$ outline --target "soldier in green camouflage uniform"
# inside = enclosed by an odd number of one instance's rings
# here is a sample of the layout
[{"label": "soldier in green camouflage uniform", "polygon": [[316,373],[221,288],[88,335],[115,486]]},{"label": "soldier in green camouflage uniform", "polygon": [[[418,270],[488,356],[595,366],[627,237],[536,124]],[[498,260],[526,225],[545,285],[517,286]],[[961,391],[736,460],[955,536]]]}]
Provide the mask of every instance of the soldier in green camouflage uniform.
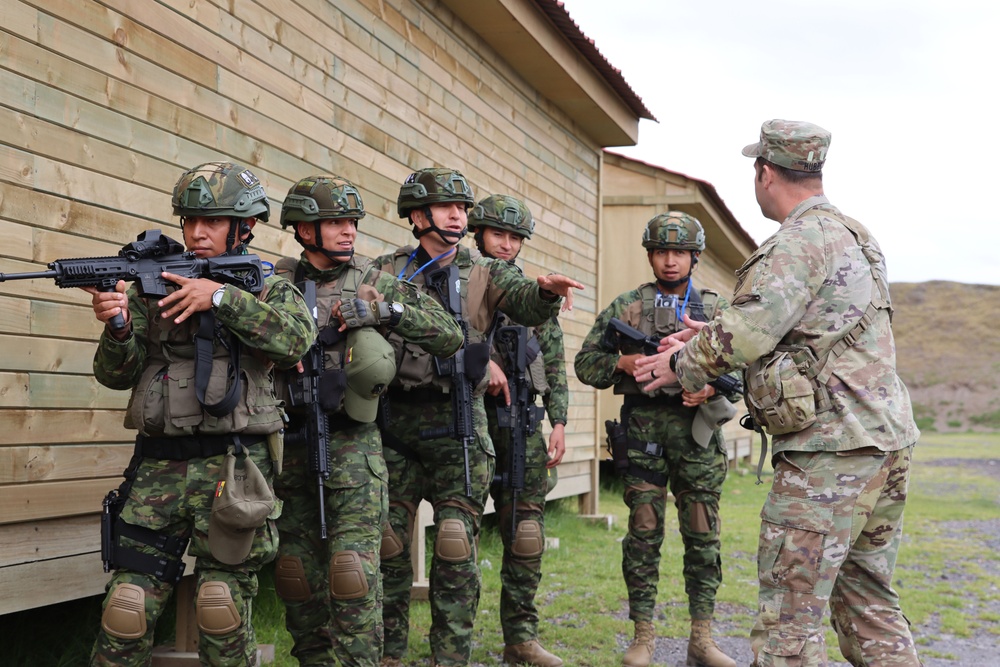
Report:
[{"label": "soldier in green camouflage uniform", "polygon": [[[281,538],[276,569],[276,589],[286,606],[286,625],[293,638],[292,654],[304,665],[378,666],[382,648],[382,589],[378,553],[388,510],[387,474],[375,416],[379,392],[356,404],[349,394],[332,389],[322,395],[332,408],[326,413],[329,433],[328,456],[329,477],[325,482],[325,519],[331,529],[326,540],[321,534],[317,477],[308,470],[309,443],[291,435],[304,430],[302,408],[288,407],[290,422],[285,443],[284,468],[275,481],[276,493],[285,503],[278,526]],[[365,216],[364,203],[355,185],[336,175],[321,175],[304,178],[292,186],[282,206],[281,227],[292,227],[304,250],[300,258],[279,260],[276,272],[296,282],[314,280],[317,292],[318,344],[323,345],[326,374],[320,390],[337,386],[329,379],[351,363],[368,363],[354,354],[346,361],[348,332],[363,328],[385,335],[389,331],[432,354],[451,356],[463,343],[461,328],[434,300],[411,285],[376,269],[370,260],[353,253],[359,220]],[[275,379],[280,390],[295,378],[288,372]],[[395,362],[390,345],[382,339],[394,375]]]},{"label": "soldier in green camouflage uniform", "polygon": [[[504,551],[501,572],[501,597],[500,612],[505,644],[504,660],[510,663],[543,667],[559,667],[563,661],[542,647],[538,640],[538,613],[534,600],[541,577],[541,565],[545,546],[544,519],[545,498],[565,452],[565,428],[568,405],[568,395],[562,330],[555,317],[538,326],[527,329],[527,369],[523,369],[531,385],[531,403],[540,394],[552,428],[547,449],[539,426],[542,415],[528,427],[523,490],[518,492],[516,506],[517,526],[511,536],[511,513],[514,493],[497,478],[490,489],[499,518]],[[503,260],[513,265],[525,239],[531,238],[535,223],[530,211],[522,201],[507,195],[491,195],[480,201],[470,212],[469,222],[477,247],[487,257]],[[508,359],[495,338],[490,370],[490,385],[484,398],[490,433],[496,451],[499,470],[508,467],[511,430],[499,427],[497,409],[511,404],[507,378],[517,371],[503,362]],[[515,325],[506,315],[501,314],[498,327]]]},{"label": "soldier in green camouflage uniform", "polygon": [[680,531],[684,545],[683,571],[692,627],[688,653],[688,665],[731,666],[736,664],[720,651],[710,636],[716,593],[721,581],[719,498],[727,470],[727,458],[721,431],[714,430],[700,443],[692,431],[698,412],[707,400],[728,401],[710,386],[688,393],[676,384],[651,394],[642,391],[633,378],[635,363],[643,354],[622,354],[616,340],[605,335],[610,320],[615,317],[649,335],[660,338],[684,328],[683,315],[705,322],[729,304],[715,292],[694,289],[690,278],[706,242],[700,221],[682,212],[669,212],[650,219],[642,238],[656,280],[618,296],[597,318],[574,361],[577,378],[596,389],[614,386],[615,394],[625,394],[621,423],[627,426],[627,459],[616,460],[625,482],[624,499],[630,510],[628,532],[622,544],[622,569],[629,595],[630,617],[635,624],[635,639],[623,658],[624,667],[643,667],[651,662],[655,638],[653,619],[659,574],[660,551],[664,536],[666,487],[674,494]]},{"label": "soldier in green camouflage uniform", "polygon": [[775,120],[763,123],[759,142],[746,147],[742,154],[755,158],[755,191],[762,213],[782,225],[739,270],[732,306],[680,349],[677,345],[651,359],[637,378],[644,381],[664,375],[647,387],[674,379],[671,364],[684,387],[693,391],[720,374],[746,368],[747,407],[773,436],[774,479],[764,506],[758,551],[759,607],[751,642],[757,666],[824,666],[828,660],[821,620],[828,602],[843,655],[855,666],[915,666],[920,664],[908,624],[891,583],[900,541],[912,450],[918,436],[907,390],[897,375],[884,256],[863,225],[845,216],[823,196],[822,169],[831,138],[829,132],[809,123]]},{"label": "soldier in green camouflage uniform", "polygon": [[[273,522],[281,510],[266,491],[275,511],[256,530],[241,560],[230,548],[218,550],[220,534],[211,535],[210,515],[227,450],[245,457],[244,467],[254,462],[269,487],[273,468],[270,452],[284,421],[271,381],[271,368],[293,366],[313,342],[316,328],[301,296],[291,283],[273,276],[265,277],[263,293],[257,295],[205,278],[192,279],[164,274],[179,287],[160,301],[140,297],[121,281],[114,292],[104,293],[91,289],[95,314],[105,324],[118,314],[126,320],[123,330],[104,329],[94,361],[95,376],[106,387],[132,391],[124,426],[139,430],[135,453],[120,491],[125,499],[114,533],[116,571],[109,583],[100,633],[92,655],[92,665],[148,665],[155,626],[184,567],[179,558],[190,540],[189,554],[196,559],[197,621],[200,631],[199,651],[203,665],[256,665],[256,641],[251,623],[251,602],[257,591],[257,571],[276,556],[277,535]],[[267,221],[269,210],[265,191],[251,171],[233,163],[207,163],[184,173],[173,190],[173,213],[180,216],[185,246],[199,258],[243,254],[257,220]],[[245,383],[231,409],[222,399],[230,372]],[[204,358],[195,361],[195,351],[209,346],[212,373],[205,389],[199,379]]]},{"label": "soldier in green camouflage uniform", "polygon": [[[461,354],[472,389],[473,440],[467,450],[462,443],[445,434],[456,422],[452,404],[451,376],[434,370],[447,367],[393,333],[389,336],[397,355],[398,371],[389,392],[389,421],[382,432],[389,475],[389,528],[384,536],[381,555],[384,580],[385,665],[398,665],[407,648],[410,592],[413,574],[410,556],[411,533],[418,504],[426,496],[433,506],[436,536],[430,575],[431,649],[435,665],[468,665],[480,584],[475,545],[495,466],[494,448],[488,434],[482,395],[488,383],[489,348],[486,342],[496,312],[501,309],[525,324],[538,325],[558,312],[559,295],[570,301],[571,289],[583,286],[565,276],[549,275],[530,281],[507,263],[475,256],[458,243],[467,231],[467,209],[474,203],[472,190],[462,173],[448,169],[422,169],[410,175],[401,187],[397,205],[399,216],[410,221],[419,246],[402,248],[375,261],[383,270],[410,281],[442,303],[456,286],[460,291],[459,314],[469,337]],[[432,287],[438,283],[444,294]]]}]

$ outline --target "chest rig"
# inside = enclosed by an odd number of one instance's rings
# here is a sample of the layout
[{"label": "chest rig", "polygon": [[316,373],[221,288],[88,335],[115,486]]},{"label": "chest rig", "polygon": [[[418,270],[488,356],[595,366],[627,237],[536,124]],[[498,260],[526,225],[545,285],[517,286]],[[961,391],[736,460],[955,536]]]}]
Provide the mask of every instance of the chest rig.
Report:
[{"label": "chest rig", "polygon": [[[407,279],[442,305],[451,315],[458,315],[467,325],[466,348],[486,342],[488,332],[492,327],[493,314],[489,312],[485,299],[490,278],[489,269],[473,260],[468,249],[460,247],[452,263],[439,269],[428,268],[408,277],[404,270],[409,268],[410,260],[414,249],[409,246],[398,249],[393,255],[391,262],[383,265],[381,270]],[[446,393],[451,391],[451,379],[449,374],[437,372],[447,365],[446,360],[438,359],[418,346],[407,342],[398,333],[390,332],[388,339],[396,355],[397,373],[389,387],[409,391],[420,389]],[[435,271],[449,272],[450,267],[455,267],[460,283],[460,314],[452,311],[432,284],[441,275],[435,275]],[[470,378],[478,379],[474,393],[480,395],[484,394],[487,381],[485,368],[466,368]],[[482,354],[485,361],[489,358]]]},{"label": "chest rig", "polygon": [[[323,347],[323,375],[320,380],[321,403],[325,412],[332,414],[343,413],[343,395],[346,384],[345,363],[347,332],[338,331],[340,324],[339,320],[331,320],[332,309],[339,302],[359,298],[367,302],[376,301],[380,296],[373,286],[363,283],[364,276],[373,266],[373,262],[366,258],[359,258],[355,255],[347,263],[342,272],[332,281],[320,283],[315,281],[316,293],[316,310],[314,314],[318,331],[317,342]],[[307,280],[303,264],[294,258],[283,258],[275,264],[275,273],[297,284]],[[283,400],[289,414],[300,414],[305,410],[292,399],[287,377],[276,384],[279,397]]]},{"label": "chest rig", "polygon": [[[658,291],[654,283],[646,283],[639,287],[640,298],[627,306],[621,318],[624,322],[637,329],[647,336],[661,338],[687,328],[679,317],[673,299],[669,299],[670,303],[658,304],[657,299]],[[718,308],[719,296],[715,291],[704,289],[699,291],[692,290],[685,312],[694,320],[706,322],[713,319]],[[619,394],[650,397],[675,396],[680,395],[683,390],[679,383],[660,388],[651,394],[643,391],[633,377],[625,375],[614,387],[614,393]]]},{"label": "chest rig", "polygon": [[[237,337],[216,321],[214,311],[199,312],[178,325],[163,317],[155,301],[147,301],[148,317],[146,367],[131,395],[124,422],[126,428],[137,429],[142,436],[177,438],[234,434],[269,434],[280,430],[282,423],[280,409],[273,391],[271,361],[246,351]],[[267,287],[260,297],[265,298]]]}]

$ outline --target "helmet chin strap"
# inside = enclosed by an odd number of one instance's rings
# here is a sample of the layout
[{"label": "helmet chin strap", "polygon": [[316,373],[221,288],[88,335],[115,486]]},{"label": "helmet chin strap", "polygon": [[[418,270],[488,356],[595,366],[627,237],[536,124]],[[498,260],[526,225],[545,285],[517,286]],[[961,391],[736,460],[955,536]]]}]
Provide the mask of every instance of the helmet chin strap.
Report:
[{"label": "helmet chin strap", "polygon": [[450,245],[456,245],[468,234],[468,225],[460,232],[456,232],[439,228],[435,225],[430,207],[424,207],[423,212],[430,226],[422,230],[418,230],[414,224],[410,230],[417,240],[432,232],[436,232],[443,241]]},{"label": "helmet chin strap", "polygon": [[[230,223],[227,239],[226,252],[223,253],[224,256],[236,256],[244,254],[249,243],[254,238],[250,227],[244,219],[232,217]],[[237,240],[247,233],[247,239],[240,241]]]}]

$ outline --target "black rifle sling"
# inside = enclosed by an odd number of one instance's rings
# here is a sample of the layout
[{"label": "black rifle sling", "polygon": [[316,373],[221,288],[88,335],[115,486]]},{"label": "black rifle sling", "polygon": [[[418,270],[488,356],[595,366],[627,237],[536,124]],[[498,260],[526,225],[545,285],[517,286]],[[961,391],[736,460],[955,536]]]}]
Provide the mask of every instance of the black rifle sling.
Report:
[{"label": "black rifle sling", "polygon": [[230,359],[227,382],[229,389],[224,397],[217,403],[210,405],[206,404],[206,394],[213,364],[213,353],[216,323],[215,313],[209,311],[200,313],[200,323],[195,338],[196,357],[195,362],[195,386],[197,399],[204,410],[214,417],[219,418],[231,414],[239,402],[242,390],[240,359],[240,341],[234,337],[229,345]]}]

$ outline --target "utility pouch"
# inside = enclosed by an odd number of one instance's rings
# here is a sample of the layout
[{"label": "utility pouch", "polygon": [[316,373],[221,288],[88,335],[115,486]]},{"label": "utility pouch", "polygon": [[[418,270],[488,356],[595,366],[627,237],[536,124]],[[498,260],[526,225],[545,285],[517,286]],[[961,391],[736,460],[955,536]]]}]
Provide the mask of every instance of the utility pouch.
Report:
[{"label": "utility pouch", "polygon": [[607,437],[607,449],[611,456],[616,470],[619,474],[623,474],[629,468],[627,430],[625,425],[616,420],[605,420],[605,426]]},{"label": "utility pouch", "polygon": [[804,362],[801,368],[793,359],[793,351],[776,349],[773,353],[759,359],[749,366],[746,372],[747,387],[745,397],[746,406],[754,421],[773,436],[798,432],[814,424],[816,420],[816,403],[814,383],[806,374],[811,364]]},{"label": "utility pouch", "polygon": [[284,429],[280,429],[267,435],[267,446],[272,463],[275,476],[282,474],[283,465]]},{"label": "utility pouch", "polygon": [[104,572],[110,572],[118,567],[115,555],[115,548],[118,542],[115,527],[125,502],[126,498],[120,494],[118,489],[112,489],[104,498],[102,504],[101,527],[101,557],[103,562]]}]

